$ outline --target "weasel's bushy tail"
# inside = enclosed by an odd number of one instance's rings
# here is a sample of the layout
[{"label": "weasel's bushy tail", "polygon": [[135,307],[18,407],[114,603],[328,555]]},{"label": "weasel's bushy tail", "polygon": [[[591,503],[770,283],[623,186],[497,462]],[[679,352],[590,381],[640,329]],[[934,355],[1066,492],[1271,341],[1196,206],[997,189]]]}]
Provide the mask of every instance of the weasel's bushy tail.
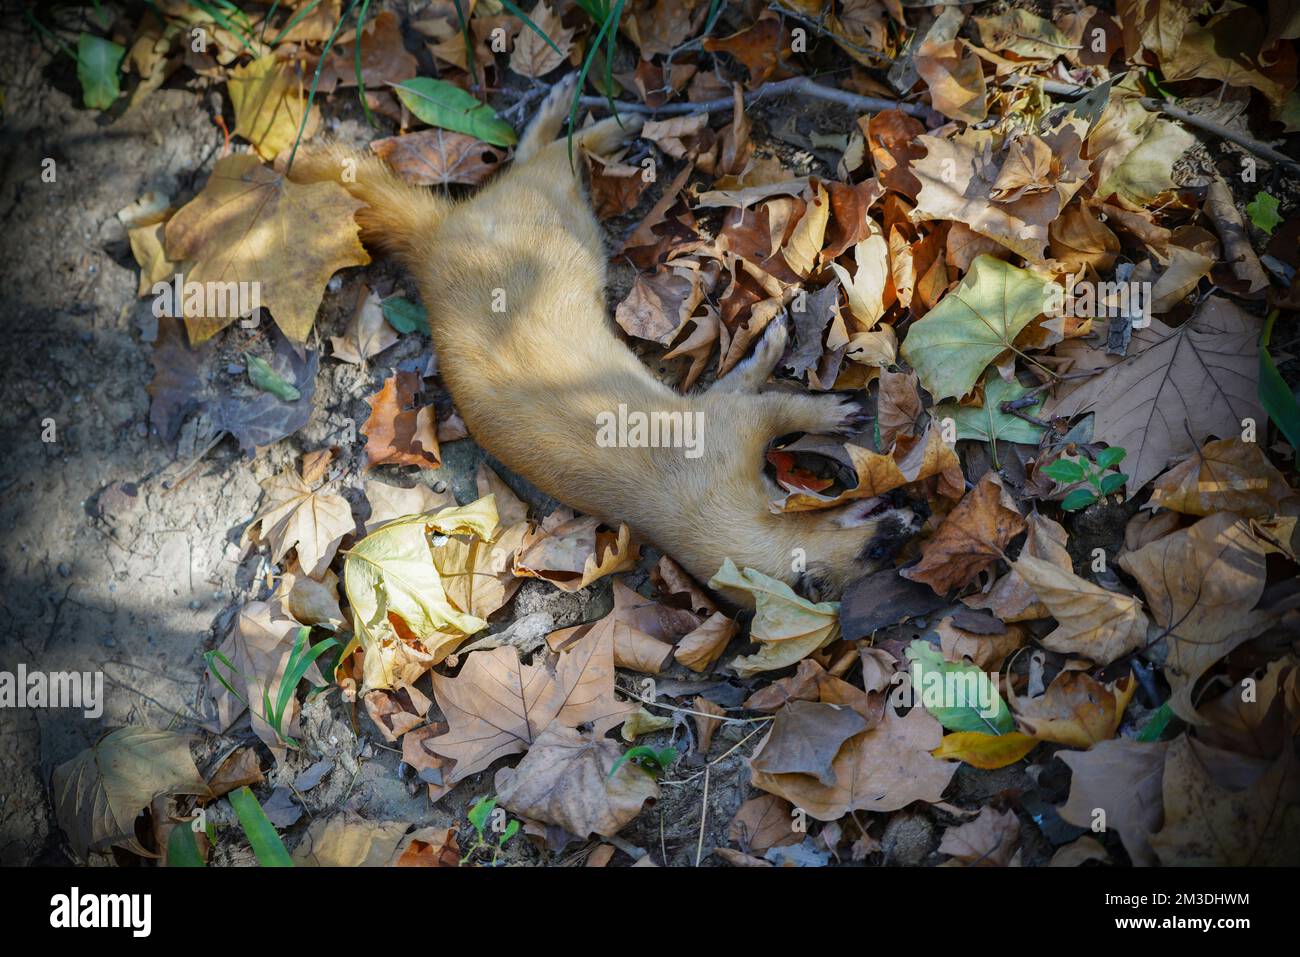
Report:
[{"label": "weasel's bushy tail", "polygon": [[375,154],[330,143],[299,153],[289,174],[290,180],[300,183],[328,181],[339,183],[354,197],[367,205],[356,214],[363,244],[372,249],[400,254],[412,252],[421,237],[433,230],[451,207],[453,202],[425,187],[413,186],[405,181]]}]

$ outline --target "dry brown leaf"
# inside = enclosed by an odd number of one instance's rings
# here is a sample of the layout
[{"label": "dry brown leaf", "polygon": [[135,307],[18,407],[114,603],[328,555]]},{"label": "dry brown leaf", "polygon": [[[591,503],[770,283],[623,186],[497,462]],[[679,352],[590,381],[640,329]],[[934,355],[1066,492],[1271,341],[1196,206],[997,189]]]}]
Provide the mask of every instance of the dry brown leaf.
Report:
[{"label": "dry brown leaf", "polygon": [[867,729],[868,723],[859,713],[849,708],[826,703],[790,699],[777,713],[768,735],[752,756],[750,764],[754,772],[769,776],[788,774],[809,775],[825,786],[834,786],[836,778],[832,763],[844,742]]},{"label": "dry brown leaf", "polygon": [[386,380],[380,391],[365,399],[372,410],[360,432],[367,437],[366,450],[368,467],[386,464],[415,466],[432,469],[441,466],[441,452],[436,434],[434,406],[418,406],[416,396],[424,389],[419,373],[399,371]]},{"label": "dry brown leaf", "polygon": [[699,619],[692,612],[668,606],[643,597],[616,579],[613,583],[614,607],[608,615],[598,621],[559,630],[547,636],[547,644],[555,651],[563,650],[592,631],[603,629],[613,632],[615,666],[645,673],[658,674],[673,652],[673,643],[699,626]]},{"label": "dry brown leaf", "polygon": [[355,531],[356,525],[347,500],[335,493],[313,490],[291,469],[260,482],[266,497],[265,507],[250,521],[243,534],[245,542],[267,541],[271,548],[271,561],[278,564],[290,548],[295,548],[300,565],[307,575],[318,580],[322,579],[343,538]]},{"label": "dry brown leaf", "polygon": [[370,291],[363,283],[358,288],[356,308],[343,336],[330,336],[334,357],[353,364],[364,365],[368,359],[390,347],[398,341],[399,335],[385,320],[378,295]]},{"label": "dry brown leaf", "polygon": [[[510,68],[520,75],[536,79],[552,71],[564,63],[573,44],[574,30],[563,26],[560,18],[544,0],[540,0],[532,8],[530,17],[535,27],[521,30],[515,41],[510,58]],[[537,30],[541,31],[551,42],[538,35]]]},{"label": "dry brown leaf", "polygon": [[[697,738],[697,753],[706,758],[714,735],[722,725],[721,718],[726,716],[726,710],[703,696],[696,696],[692,703],[692,708],[696,713],[692,717],[696,726]],[[704,717],[705,713],[714,717]]]},{"label": "dry brown leaf", "polygon": [[993,807],[985,806],[974,820],[945,830],[938,853],[951,855],[955,861],[968,866],[982,866],[1005,867],[1017,862],[1012,859],[1018,854],[1020,839],[1020,823],[1014,811],[996,811]]},{"label": "dry brown leaf", "polygon": [[914,61],[917,72],[928,86],[933,107],[948,118],[969,123],[978,123],[987,117],[987,92],[980,60],[969,43],[961,39],[937,43],[927,39],[914,54]]},{"label": "dry brown leaf", "polygon": [[624,762],[611,774],[622,752],[615,742],[554,723],[539,734],[517,767],[500,769],[493,780],[502,807],[522,816],[557,826],[582,839],[593,833],[611,837],[636,816],[647,800],[657,800],[660,791],[653,776],[629,760]]},{"label": "dry brown leaf", "polygon": [[1025,523],[999,476],[990,470],[945,519],[933,537],[921,546],[922,558],[918,564],[899,571],[904,578],[928,584],[939,596],[963,586],[999,559],[1010,540],[1025,529]]},{"label": "dry brown leaf", "polygon": [[567,508],[559,508],[525,534],[514,562],[513,570],[516,575],[543,579],[565,591],[577,591],[604,576],[628,570],[634,566],[639,556],[639,548],[630,542],[630,531],[626,525],[620,525],[616,532],[606,530],[597,519],[585,516],[575,517]]},{"label": "dry brown leaf", "polygon": [[1258,444],[1235,437],[1210,442],[1158,478],[1153,488],[1149,504],[1191,515],[1206,516],[1222,510],[1247,517],[1263,518],[1277,514],[1281,502],[1293,494],[1284,477],[1270,462]]},{"label": "dry brown leaf", "polygon": [[1024,629],[1016,625],[1005,625],[1003,631],[990,634],[981,634],[965,630],[954,624],[952,616],[942,618],[934,627],[940,638],[940,647],[945,659],[956,663],[966,657],[985,671],[997,671],[1006,657],[1025,644],[1026,638]]},{"label": "dry brown leaf", "polygon": [[1247,523],[1231,513],[1219,513],[1203,519],[1190,528],[1174,532],[1120,558],[1119,565],[1139,581],[1156,622],[1169,645],[1165,673],[1173,691],[1169,703],[1176,714],[1191,723],[1203,723],[1192,702],[1196,683],[1218,660],[1268,626],[1274,616],[1254,611],[1265,586],[1265,555],[1263,546],[1254,538]]},{"label": "dry brown leaf", "polygon": [[456,500],[450,492],[436,493],[426,485],[418,484],[411,488],[405,488],[367,479],[364,484],[365,496],[371,507],[371,514],[365,525],[366,533],[371,532],[382,525],[397,518],[434,512],[444,507],[456,506]]},{"label": "dry brown leaf", "polygon": [[[371,261],[359,239],[359,229],[353,217],[362,204],[335,182],[293,183],[260,163],[254,154],[234,154],[218,160],[203,190],[168,221],[164,231],[166,255],[174,262],[186,262],[185,283],[257,283],[246,288],[259,290],[261,305],[269,309],[278,327],[295,343],[305,343],[329,278],[339,269]],[[192,345],[206,340],[240,316],[240,307],[231,308],[229,293],[221,296],[183,296],[181,306]]]},{"label": "dry brown leaf", "polygon": [[1137,687],[1137,681],[1132,675],[1103,686],[1084,671],[1067,670],[1059,673],[1040,698],[1019,699],[1010,691],[1008,696],[1023,731],[1040,740],[1058,743],[1069,747],[1087,749],[1099,742],[1114,738],[1126,708]]},{"label": "dry brown leaf", "polygon": [[1174,330],[1155,319],[1148,328],[1134,331],[1129,357],[1044,407],[1043,417],[1070,416],[1094,412],[1093,439],[1128,450],[1123,469],[1131,476],[1126,486],[1130,498],[1149,480],[1164,470],[1171,458],[1192,454],[1210,435],[1229,436],[1240,434],[1244,418],[1262,424],[1267,417],[1258,399],[1258,353],[1259,321],[1221,297],[1210,297],[1187,323]]},{"label": "dry brown leaf", "polygon": [[[1004,622],[1016,622],[1049,617],[1051,613],[1038,599],[1034,591],[1013,568],[1005,575],[996,581],[988,592],[965,597],[961,600],[970,608],[987,609]],[[1068,533],[1060,524],[1035,512],[1028,520],[1028,533],[1021,554],[1044,560],[1065,572],[1073,572],[1073,564],[1066,547]]]},{"label": "dry brown leaf", "polygon": [[681,638],[674,649],[673,655],[678,662],[696,672],[706,672],[722,655],[737,631],[737,623],[721,612],[715,612],[695,629]]},{"label": "dry brown leaf", "polygon": [[438,128],[434,128],[371,141],[370,148],[409,183],[419,186],[446,186],[452,184],[478,185],[495,172],[505,158],[505,152],[472,136]]},{"label": "dry brown leaf", "polygon": [[1043,647],[1066,654],[1077,654],[1104,665],[1145,645],[1147,640],[1148,622],[1140,601],[1134,597],[1109,591],[1045,560],[1022,554],[1013,564],[1012,569],[1027,583],[1058,623],[1057,628],[1041,640]]},{"label": "dry brown leaf", "polygon": [[728,828],[728,839],[740,846],[743,851],[751,851],[761,854],[772,847],[801,843],[805,835],[794,827],[795,815],[793,806],[786,800],[771,794],[763,794],[743,802]]},{"label": "dry brown leaf", "polygon": [[457,763],[444,777],[446,788],[502,758],[529,749],[543,731],[553,725],[570,729],[589,722],[600,735],[622,721],[635,708],[614,698],[613,630],[595,629],[559,656],[553,670],[541,664],[521,664],[516,650],[509,646],[470,653],[457,677],[432,674],[433,694],[450,727],[449,733],[426,740],[427,750]]},{"label": "dry brown leaf", "polygon": [[[248,140],[262,158],[268,161],[274,160],[281,152],[292,147],[298,138],[306,102],[303,89],[291,65],[272,53],[230,70],[227,87],[236,118],[233,133]],[[313,105],[301,138],[307,141],[320,125],[320,108]]]}]

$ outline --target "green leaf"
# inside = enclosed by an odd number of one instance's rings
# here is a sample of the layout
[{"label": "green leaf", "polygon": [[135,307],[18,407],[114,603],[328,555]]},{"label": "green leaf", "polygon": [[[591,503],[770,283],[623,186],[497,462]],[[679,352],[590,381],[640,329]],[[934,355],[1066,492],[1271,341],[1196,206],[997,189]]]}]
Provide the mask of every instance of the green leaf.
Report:
[{"label": "green leaf", "polygon": [[1014,719],[988,674],[972,664],[947,662],[933,645],[922,639],[914,639],[905,651],[912,664],[912,692],[928,712],[948,730],[1003,735],[1016,729]]},{"label": "green leaf", "polygon": [[1102,478],[1100,485],[1100,491],[1103,496],[1111,494],[1123,488],[1128,478],[1127,474],[1119,473],[1111,473]]},{"label": "green leaf", "polygon": [[205,867],[206,863],[199,851],[194,833],[189,822],[183,822],[172,828],[168,838],[166,859],[167,867]]},{"label": "green leaf", "polygon": [[1044,474],[1055,481],[1064,484],[1071,484],[1084,480],[1087,473],[1080,462],[1063,459],[1059,459],[1040,470]]},{"label": "green leaf", "polygon": [[293,863],[278,834],[249,788],[245,786],[229,793],[228,799],[236,813],[260,866],[267,867],[292,867]]},{"label": "green leaf", "polygon": [[400,333],[420,332],[426,334],[430,332],[427,314],[421,305],[400,297],[392,297],[382,302],[383,315],[392,327]]},{"label": "green leaf", "polygon": [[487,827],[488,821],[498,799],[494,796],[486,796],[473,805],[467,815],[469,822],[477,831],[481,832]]},{"label": "green leaf", "polygon": [[1125,449],[1120,447],[1108,447],[1100,452],[1095,459],[1097,467],[1102,471],[1107,470],[1119,464],[1125,457],[1127,453]]},{"label": "green leaf", "polygon": [[1066,511],[1077,511],[1085,508],[1097,501],[1097,495],[1093,490],[1085,488],[1075,490],[1067,495],[1061,502],[1061,507]]},{"label": "green leaf", "polygon": [[503,847],[507,842],[517,834],[520,828],[520,821],[516,819],[511,819],[508,824],[504,832],[498,837],[498,845]]},{"label": "green leaf", "polygon": [[1252,223],[1271,237],[1276,227],[1284,220],[1278,215],[1279,201],[1266,191],[1260,191],[1245,209]]},{"label": "green leaf", "polygon": [[245,353],[246,367],[251,383],[259,389],[272,394],[283,401],[290,402],[298,400],[301,396],[299,390],[276,373],[266,361],[249,353]]},{"label": "green leaf", "polygon": [[[955,402],[947,402],[933,407],[932,414],[936,420],[951,418],[956,425],[956,439],[971,439],[988,442],[994,440],[1037,445],[1044,429],[1016,416],[1001,411],[1002,403],[1020,399],[1030,390],[1016,382],[1008,382],[994,372],[985,379],[984,407],[980,408],[963,406]],[[1032,415],[1045,399],[1040,394],[1032,405],[1020,410]]]},{"label": "green leaf", "polygon": [[1295,395],[1282,378],[1267,348],[1278,312],[1274,309],[1267,318],[1261,340],[1259,358],[1259,385],[1258,392],[1261,403],[1269,416],[1294,448],[1300,448],[1300,408]]},{"label": "green leaf", "polygon": [[498,118],[492,109],[467,92],[445,81],[424,77],[417,77],[395,85],[394,89],[405,106],[422,121],[430,125],[472,135],[490,144],[503,147],[514,145],[517,141],[516,132],[510,124]]},{"label": "green leaf", "polygon": [[1011,348],[1017,335],[1049,306],[1048,283],[1032,273],[985,254],[977,257],[959,286],[910,327],[900,353],[917,373],[923,386],[937,399],[959,398],[971,391],[988,364],[1004,351]]},{"label": "green leaf", "polygon": [[83,90],[83,103],[87,108],[105,110],[111,107],[120,94],[119,71],[126,52],[125,48],[106,39],[83,33],[78,37],[77,54],[77,74]]},{"label": "green leaf", "polygon": [[611,779],[624,763],[630,761],[640,762],[648,771],[656,776],[668,768],[676,760],[678,753],[676,749],[671,747],[658,749],[645,745],[641,745],[632,748],[627,751],[616,760],[607,776],[607,780]]}]

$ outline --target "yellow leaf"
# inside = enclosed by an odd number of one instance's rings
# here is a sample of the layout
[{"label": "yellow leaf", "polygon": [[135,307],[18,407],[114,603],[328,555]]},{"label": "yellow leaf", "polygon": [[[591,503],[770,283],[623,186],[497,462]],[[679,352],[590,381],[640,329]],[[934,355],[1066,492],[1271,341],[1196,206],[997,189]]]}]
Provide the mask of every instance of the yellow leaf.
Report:
[{"label": "yellow leaf", "polygon": [[[304,102],[289,63],[278,61],[276,55],[269,54],[231,71],[227,85],[236,120],[234,133],[248,140],[264,160],[274,160],[282,151],[292,148],[302,124]],[[311,137],[320,124],[319,110],[313,105],[303,135],[304,140]]]},{"label": "yellow leaf", "polygon": [[1002,735],[991,735],[978,732],[954,732],[944,736],[939,747],[930,753],[936,758],[956,759],[977,768],[989,770],[1005,767],[1025,757],[1039,742],[1035,737],[1017,732],[1012,732]]}]

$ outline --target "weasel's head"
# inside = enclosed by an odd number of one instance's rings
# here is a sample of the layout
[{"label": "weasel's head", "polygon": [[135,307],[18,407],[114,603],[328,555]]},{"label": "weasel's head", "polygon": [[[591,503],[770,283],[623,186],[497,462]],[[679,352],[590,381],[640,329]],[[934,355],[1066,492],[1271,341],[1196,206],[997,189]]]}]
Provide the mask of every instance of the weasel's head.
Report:
[{"label": "weasel's head", "polygon": [[924,501],[909,500],[901,494],[892,494],[853,502],[829,515],[830,527],[818,535],[816,554],[810,550],[808,567],[799,574],[793,585],[796,591],[813,601],[837,600],[850,582],[880,569],[893,560],[901,549],[919,532],[930,511]]}]

